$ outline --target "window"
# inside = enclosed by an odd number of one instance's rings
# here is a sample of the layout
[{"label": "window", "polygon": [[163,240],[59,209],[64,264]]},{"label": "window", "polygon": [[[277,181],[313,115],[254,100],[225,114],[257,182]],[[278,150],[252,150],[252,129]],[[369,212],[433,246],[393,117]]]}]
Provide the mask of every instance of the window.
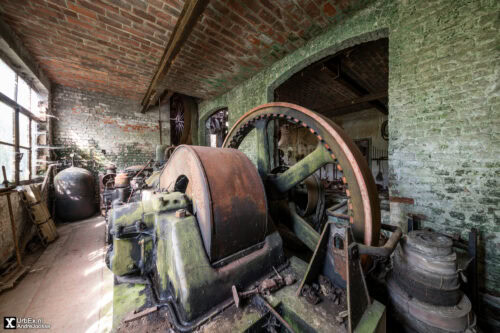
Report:
[{"label": "window", "polygon": [[[25,181],[29,181],[35,178],[36,173],[37,147],[37,126],[39,119],[39,103],[41,99],[39,95],[30,86],[27,82],[20,77],[4,62],[0,59],[0,167],[5,166],[8,181],[15,184]],[[0,184],[4,181],[3,176],[0,172]]]},{"label": "window", "polygon": [[21,105],[23,107],[28,110],[30,110],[30,90],[31,90],[27,83],[22,79],[18,77],[18,86],[17,99],[17,103]]},{"label": "window", "polygon": [[0,71],[1,75],[0,84],[0,92],[2,93],[9,98],[15,100],[16,75],[16,73],[2,61],[0,59]]}]

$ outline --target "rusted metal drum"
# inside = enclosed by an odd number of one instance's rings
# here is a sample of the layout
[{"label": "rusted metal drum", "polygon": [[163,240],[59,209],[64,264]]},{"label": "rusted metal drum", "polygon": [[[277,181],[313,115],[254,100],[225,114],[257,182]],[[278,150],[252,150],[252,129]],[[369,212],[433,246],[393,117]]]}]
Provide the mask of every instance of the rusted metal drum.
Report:
[{"label": "rusted metal drum", "polygon": [[[395,280],[390,274],[387,282],[391,313],[404,327],[408,332],[437,332],[441,333],[450,332],[467,332],[469,328],[473,328],[476,322],[471,303],[466,295],[462,295],[457,304],[452,306],[439,306],[420,301],[410,295],[401,287],[396,279]],[[469,331],[474,333],[474,330]]]},{"label": "rusted metal drum", "polygon": [[262,182],[255,167],[243,152],[233,149],[227,149],[181,145],[173,153],[160,177],[160,188],[170,191],[182,191],[192,200],[193,212],[197,219],[204,244],[210,262],[214,262],[263,241],[268,232],[266,195]]},{"label": "rusted metal drum", "polygon": [[387,286],[390,304],[396,319],[407,328],[417,332],[463,332],[474,325],[474,316],[470,302],[460,289],[457,267],[457,257],[452,247],[453,243],[451,239],[435,232],[425,230],[411,231],[401,241],[393,256],[393,269],[387,279]]},{"label": "rusted metal drum", "polygon": [[130,180],[128,174],[124,172],[120,173],[118,173],[115,178],[115,187],[120,188],[128,187],[130,184]]},{"label": "rusted metal drum", "polygon": [[410,232],[406,237],[402,239],[393,257],[393,274],[400,287],[412,297],[416,298],[420,301],[439,306],[454,306],[459,302],[463,294],[460,287],[457,265],[457,257],[452,248],[452,239],[434,232],[422,230]]},{"label": "rusted metal drum", "polygon": [[74,221],[84,219],[90,217],[95,213],[96,207],[95,189],[94,184],[94,178],[91,172],[83,168],[71,167],[58,173],[54,179],[56,203],[56,214],[59,219],[65,221]]}]

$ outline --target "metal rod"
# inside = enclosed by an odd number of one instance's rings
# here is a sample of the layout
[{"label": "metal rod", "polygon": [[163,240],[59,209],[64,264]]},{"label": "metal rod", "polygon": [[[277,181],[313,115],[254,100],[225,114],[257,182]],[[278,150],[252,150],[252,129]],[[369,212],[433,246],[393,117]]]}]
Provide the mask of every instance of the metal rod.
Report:
[{"label": "metal rod", "polygon": [[338,218],[346,220],[350,220],[350,216],[345,214],[339,213],[335,213],[329,210],[326,210],[327,215]]},{"label": "metal rod", "polygon": [[329,210],[331,212],[333,213],[336,210],[346,205],[347,205],[347,200],[343,200],[343,201],[339,203],[334,205],[327,209],[327,214]]},{"label": "metal rod", "polygon": [[402,236],[402,231],[399,227],[391,225],[385,224],[381,224],[382,229],[393,232],[393,233],[385,245],[381,247],[369,246],[362,244],[358,244],[359,250],[359,254],[364,254],[373,256],[384,257],[388,257],[391,255],[399,241]]},{"label": "metal rod", "polygon": [[269,304],[264,298],[259,295],[254,296],[259,300],[261,304],[262,304],[279,320],[286,328],[289,332],[296,333],[287,321]]},{"label": "metal rod", "polygon": [[[11,192],[7,192],[7,201],[12,232],[13,240],[15,246],[16,256],[17,263],[20,268],[22,265],[21,257],[18,243],[17,238],[15,224],[10,197]],[[5,166],[2,166],[2,171],[4,180],[7,184],[7,179]]]}]

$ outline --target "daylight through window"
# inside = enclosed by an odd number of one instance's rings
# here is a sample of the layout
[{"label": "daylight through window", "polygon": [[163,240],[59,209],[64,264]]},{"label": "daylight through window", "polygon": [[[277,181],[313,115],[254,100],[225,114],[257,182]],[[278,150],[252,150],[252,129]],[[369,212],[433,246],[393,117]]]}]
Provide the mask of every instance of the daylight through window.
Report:
[{"label": "daylight through window", "polygon": [[[5,166],[7,178],[9,182],[18,184],[19,182],[28,181],[36,177],[37,169],[37,126],[39,119],[41,98],[33,88],[22,78],[4,62],[0,60],[0,163],[0,167]],[[3,182],[3,176],[0,172],[0,183]]]}]

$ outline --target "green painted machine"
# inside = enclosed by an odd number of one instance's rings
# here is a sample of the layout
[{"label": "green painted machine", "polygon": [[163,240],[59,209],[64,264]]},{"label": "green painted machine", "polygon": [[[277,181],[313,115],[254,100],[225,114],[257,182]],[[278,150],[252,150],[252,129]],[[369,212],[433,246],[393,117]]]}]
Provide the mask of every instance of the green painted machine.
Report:
[{"label": "green painted machine", "polygon": [[[366,163],[354,144],[337,125],[309,110],[287,103],[270,103],[246,113],[229,132],[222,149],[181,145],[174,151],[162,170],[146,182],[151,187],[142,189],[141,200],[113,206],[108,219],[112,243],[107,255],[107,263],[113,273],[132,288],[139,288],[146,298],[133,293],[125,298],[123,284],[115,286],[115,311],[136,310],[153,305],[167,310],[168,320],[177,331],[231,331],[264,332],[268,331],[321,332],[344,331],[385,332],[385,306],[370,298],[363,274],[363,265],[370,260],[369,254],[380,253],[380,248],[373,247],[378,241],[380,229],[379,203],[374,182]],[[347,185],[347,218],[326,223],[319,234],[297,211],[290,192],[321,167],[334,162],[343,173],[343,180]],[[318,149],[287,170],[277,171],[270,156],[269,124],[276,120],[293,122],[308,128],[318,139]],[[257,167],[237,148],[253,129],[256,134],[258,153]],[[294,255],[301,247],[313,254],[307,258]]]}]

